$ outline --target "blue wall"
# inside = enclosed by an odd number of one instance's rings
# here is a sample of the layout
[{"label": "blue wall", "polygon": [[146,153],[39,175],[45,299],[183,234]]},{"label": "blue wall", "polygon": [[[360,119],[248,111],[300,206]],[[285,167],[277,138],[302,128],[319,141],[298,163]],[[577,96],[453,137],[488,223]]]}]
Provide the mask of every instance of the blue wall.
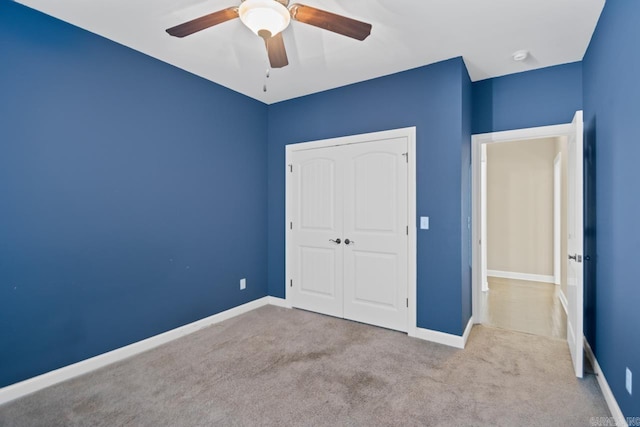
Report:
[{"label": "blue wall", "polygon": [[458,58],[436,64],[272,105],[269,107],[268,142],[269,206],[268,219],[269,295],[284,297],[285,287],[284,230],[285,160],[285,145],[293,143],[413,126],[417,126],[417,215],[430,216],[431,230],[419,230],[417,262],[418,268],[418,326],[453,334],[461,335],[470,313],[463,313],[461,301],[469,298],[470,283],[463,283],[461,265],[468,263],[461,250],[462,234],[460,217],[465,215],[462,199],[468,198],[468,192],[460,197],[462,187],[469,186],[463,179],[461,164],[468,162],[469,141],[468,126],[462,125],[469,120],[470,102],[470,83],[463,61]]},{"label": "blue wall", "polygon": [[473,134],[559,124],[571,122],[576,111],[582,110],[582,64],[577,62],[475,82],[473,84]]},{"label": "blue wall", "polygon": [[[640,1],[608,1],[605,7],[583,62],[584,84],[585,126],[588,166],[596,174],[592,184],[597,202],[595,216],[589,218],[588,239],[587,244],[595,248],[595,283],[586,289],[591,298],[586,312],[590,315],[587,325],[587,337],[619,405],[626,416],[640,416],[639,382],[640,374],[640,289],[637,266],[640,255],[640,225],[637,218],[640,207],[637,185],[640,181],[640,144],[637,139],[640,134],[640,88],[639,81],[640,59],[634,54],[640,41]],[[630,396],[625,389],[625,367],[630,368],[634,374],[634,395]]]},{"label": "blue wall", "polygon": [[[266,162],[267,106],[124,47],[11,2],[0,0],[0,387],[102,353],[266,295]],[[239,291],[239,278],[248,279],[248,289]]]}]

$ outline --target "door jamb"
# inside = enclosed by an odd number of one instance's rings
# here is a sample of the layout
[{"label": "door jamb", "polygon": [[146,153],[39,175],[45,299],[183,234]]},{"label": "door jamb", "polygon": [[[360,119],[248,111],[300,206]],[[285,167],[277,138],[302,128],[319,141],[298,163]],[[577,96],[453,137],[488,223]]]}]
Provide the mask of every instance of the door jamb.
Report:
[{"label": "door jamb", "polygon": [[554,282],[557,286],[561,284],[562,259],[561,254],[561,239],[562,241],[561,224],[562,188],[562,153],[560,150],[554,160],[554,174],[553,215],[554,233],[553,237],[554,245]]},{"label": "door jamb", "polygon": [[480,217],[481,222],[479,237],[480,249],[479,256],[480,254],[481,285],[482,291],[488,291],[487,266],[488,251],[487,230],[487,173],[488,165],[487,152],[486,148],[487,144],[482,144],[480,147],[480,205],[481,212]]},{"label": "door jamb", "polygon": [[417,329],[417,255],[416,198],[416,126],[396,129],[320,140],[286,145],[285,150],[285,277],[285,299],[287,307],[291,307],[290,281],[292,276],[290,263],[291,233],[288,232],[292,206],[291,183],[288,174],[291,156],[293,152],[297,151],[368,142],[394,138],[407,138],[408,165],[407,200],[408,249],[407,256],[408,267],[407,274],[407,291],[408,301],[407,324],[407,332],[409,336],[415,336]]},{"label": "door jamb", "polygon": [[481,198],[481,175],[480,166],[482,146],[486,144],[556,137],[569,137],[573,129],[571,123],[503,131],[472,135],[472,239],[474,243],[472,251],[472,314],[475,324],[483,323],[481,304],[482,280],[481,258],[480,253],[481,249],[482,221]]}]

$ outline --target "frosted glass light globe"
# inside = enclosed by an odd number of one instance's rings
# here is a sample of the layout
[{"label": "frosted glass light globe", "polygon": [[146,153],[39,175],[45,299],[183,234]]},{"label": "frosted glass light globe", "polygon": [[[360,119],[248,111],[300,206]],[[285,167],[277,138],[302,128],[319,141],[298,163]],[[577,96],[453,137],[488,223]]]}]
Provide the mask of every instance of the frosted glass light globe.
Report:
[{"label": "frosted glass light globe", "polygon": [[256,34],[262,37],[272,37],[284,30],[290,24],[290,14],[287,8],[276,0],[246,0],[239,6],[239,15],[242,22]]}]

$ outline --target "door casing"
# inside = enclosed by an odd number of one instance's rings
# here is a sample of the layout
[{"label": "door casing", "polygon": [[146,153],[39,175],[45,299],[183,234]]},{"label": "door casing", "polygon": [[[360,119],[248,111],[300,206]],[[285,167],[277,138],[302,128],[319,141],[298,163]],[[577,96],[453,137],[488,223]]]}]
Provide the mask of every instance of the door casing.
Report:
[{"label": "door casing", "polygon": [[403,128],[384,131],[292,144],[286,146],[285,163],[284,167],[286,176],[285,201],[285,295],[286,305],[291,307],[291,301],[290,283],[292,275],[291,253],[293,244],[289,230],[289,224],[291,220],[293,210],[292,195],[292,185],[289,175],[290,158],[295,151],[362,143],[395,138],[407,138],[408,165],[407,202],[408,222],[407,283],[408,287],[407,292],[408,297],[407,332],[409,336],[415,336],[417,329],[417,238],[416,215],[416,127]]}]

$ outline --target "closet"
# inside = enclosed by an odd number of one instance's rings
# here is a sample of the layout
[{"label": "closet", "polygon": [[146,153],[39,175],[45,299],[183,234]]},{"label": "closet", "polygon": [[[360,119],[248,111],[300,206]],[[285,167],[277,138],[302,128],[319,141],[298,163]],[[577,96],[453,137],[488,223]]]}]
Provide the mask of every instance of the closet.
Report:
[{"label": "closet", "polygon": [[408,289],[408,165],[407,138],[399,137],[328,146],[321,144],[307,143],[288,146],[287,183],[287,267],[289,279],[287,297],[293,307],[407,332]]}]

